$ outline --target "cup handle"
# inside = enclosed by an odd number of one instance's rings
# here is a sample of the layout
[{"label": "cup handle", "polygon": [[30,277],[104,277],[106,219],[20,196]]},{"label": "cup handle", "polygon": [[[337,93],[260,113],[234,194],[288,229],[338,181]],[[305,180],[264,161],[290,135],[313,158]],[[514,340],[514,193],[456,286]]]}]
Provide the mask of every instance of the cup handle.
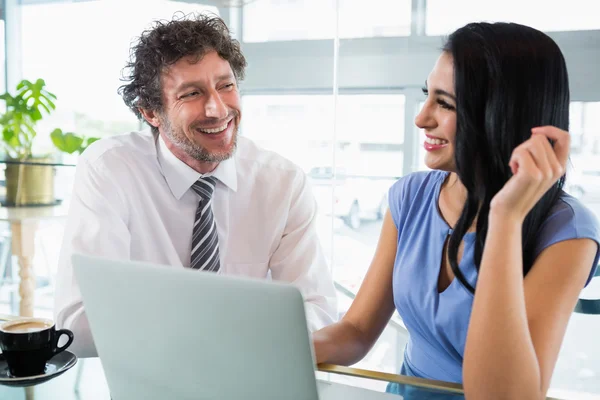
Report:
[{"label": "cup handle", "polygon": [[[55,355],[65,350],[72,344],[74,337],[73,333],[71,330],[67,329],[61,329],[56,331],[56,343],[57,345],[54,351],[54,355]],[[60,347],[58,347],[58,342],[60,341],[60,337],[64,334],[68,336],[68,340],[66,344]]]}]

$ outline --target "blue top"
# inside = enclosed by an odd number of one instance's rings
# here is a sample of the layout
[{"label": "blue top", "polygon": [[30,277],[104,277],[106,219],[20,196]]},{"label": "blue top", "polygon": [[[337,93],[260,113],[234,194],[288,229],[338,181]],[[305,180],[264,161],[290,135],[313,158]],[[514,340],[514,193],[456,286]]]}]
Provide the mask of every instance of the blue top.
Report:
[{"label": "blue top", "polygon": [[[440,214],[438,204],[440,189],[448,173],[439,171],[413,173],[402,178],[391,187],[389,194],[389,203],[392,216],[398,231],[398,245],[393,274],[393,289],[395,305],[410,334],[401,373],[411,376],[462,383],[462,365],[468,327],[474,296],[455,278],[443,292],[439,293],[437,287],[443,249],[447,237],[452,231]],[[576,199],[565,193],[553,208],[549,216],[542,226],[535,251],[535,258],[547,247],[561,241],[577,238],[589,238],[600,244],[600,229],[596,217]],[[474,255],[475,233],[467,233],[464,239],[464,249],[459,268],[471,285],[476,286],[477,273],[473,259]],[[596,255],[587,284],[594,275],[600,254],[600,250]]]}]

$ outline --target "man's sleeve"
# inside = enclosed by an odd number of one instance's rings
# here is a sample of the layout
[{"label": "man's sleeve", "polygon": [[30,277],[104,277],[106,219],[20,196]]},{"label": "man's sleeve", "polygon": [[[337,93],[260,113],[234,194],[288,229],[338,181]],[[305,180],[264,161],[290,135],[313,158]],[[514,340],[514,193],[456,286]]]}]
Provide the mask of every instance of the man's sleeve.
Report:
[{"label": "man's sleeve", "polygon": [[72,270],[71,257],[73,253],[80,253],[118,259],[130,259],[130,233],[128,229],[127,210],[120,185],[109,172],[119,170],[114,164],[109,170],[101,158],[94,160],[93,166],[83,156],[78,163],[57,273],[54,314],[58,327],[71,329],[74,333],[74,340],[69,350],[81,357],[92,357],[97,355],[82,301],[80,291]]},{"label": "man's sleeve", "polygon": [[299,288],[304,298],[308,325],[311,332],[337,321],[337,302],[335,289],[331,273],[323,253],[316,231],[316,204],[305,174],[299,171],[294,182],[294,187],[287,222],[280,242],[270,260],[269,266],[274,280],[292,283]]}]

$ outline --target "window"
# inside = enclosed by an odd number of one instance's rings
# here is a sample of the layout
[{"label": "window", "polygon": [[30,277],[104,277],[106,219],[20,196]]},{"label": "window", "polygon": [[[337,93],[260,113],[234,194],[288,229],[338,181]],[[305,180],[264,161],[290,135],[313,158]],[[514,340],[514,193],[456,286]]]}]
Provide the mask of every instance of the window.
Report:
[{"label": "window", "polygon": [[428,0],[426,16],[426,35],[446,35],[469,22],[480,21],[501,22],[499,21],[514,22],[531,26],[537,29],[545,31],[570,31],[600,29],[600,20],[596,14],[597,0],[548,1],[544,0],[507,0],[500,2],[473,0]]},{"label": "window", "polygon": [[[251,3],[244,7],[243,18],[243,40],[247,42],[258,42],[292,40],[331,39],[335,36],[336,15],[335,0],[262,0]],[[346,38],[390,36],[405,36],[410,34],[411,14],[411,0],[339,0],[339,37]]]},{"label": "window", "polygon": [[331,158],[333,134],[333,101],[331,95],[245,95],[243,101],[242,134],[252,139],[263,147],[273,150],[288,158],[303,168],[307,172],[313,167],[315,159]]},{"label": "window", "polygon": [[566,191],[579,198],[600,217],[600,192],[600,102],[572,102],[571,107],[570,133],[572,138],[571,143],[570,165],[567,174]]},{"label": "window", "polygon": [[378,239],[383,214],[387,207],[387,191],[396,179],[402,175],[404,130],[404,95],[338,95],[335,135],[334,130],[334,104],[332,95],[247,95],[243,97],[243,108],[242,133],[267,148],[278,152],[301,166],[310,178],[321,216],[320,235],[326,247],[328,256],[333,260],[335,278],[353,292],[357,291],[369,265]]}]

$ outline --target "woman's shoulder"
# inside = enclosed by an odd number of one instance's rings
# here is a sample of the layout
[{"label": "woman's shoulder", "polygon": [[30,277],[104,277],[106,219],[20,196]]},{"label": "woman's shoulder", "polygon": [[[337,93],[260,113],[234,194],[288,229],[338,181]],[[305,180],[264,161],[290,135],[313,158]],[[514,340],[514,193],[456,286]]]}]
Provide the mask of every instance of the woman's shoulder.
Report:
[{"label": "woman's shoulder", "polygon": [[435,170],[429,171],[421,171],[408,174],[404,176],[394,183],[390,189],[389,198],[395,200],[400,200],[413,197],[421,191],[426,190],[435,189],[437,184],[440,184],[444,180],[448,173],[443,171]]},{"label": "woman's shoulder", "polygon": [[431,205],[435,203],[436,197],[438,190],[448,173],[436,170],[411,173],[401,178],[393,184],[389,191],[388,202],[391,214],[397,228],[399,229],[405,225],[405,221],[409,219],[414,222],[431,209]]},{"label": "woman's shoulder", "polygon": [[[582,202],[566,193],[562,193],[556,203],[549,212],[548,216],[540,228],[536,246],[534,253],[534,258],[538,256],[545,248],[562,241],[577,239],[590,239],[596,242],[600,246],[600,227],[597,216],[587,207]],[[594,275],[600,256],[600,247],[599,248],[591,267],[591,271],[586,284],[586,286]]]},{"label": "woman's shoulder", "polygon": [[[598,217],[587,207],[583,203],[572,196],[563,192],[549,212],[547,217],[540,228],[537,238],[537,243],[535,251],[535,256],[539,255],[544,249],[556,243],[573,239],[591,239],[600,245],[600,225],[598,222]],[[595,261],[598,261],[598,254]]]},{"label": "woman's shoulder", "polygon": [[590,238],[600,243],[600,224],[596,215],[578,199],[568,194],[563,192],[555,204],[550,211],[541,229],[543,234],[545,232],[554,236],[558,233],[568,237],[569,239],[576,238]]}]

